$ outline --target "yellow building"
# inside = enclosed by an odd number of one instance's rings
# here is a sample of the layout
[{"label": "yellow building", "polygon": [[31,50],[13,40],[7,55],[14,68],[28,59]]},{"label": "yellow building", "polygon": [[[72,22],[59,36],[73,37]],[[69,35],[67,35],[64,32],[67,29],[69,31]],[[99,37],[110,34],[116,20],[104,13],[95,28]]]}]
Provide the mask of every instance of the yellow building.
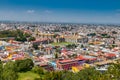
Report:
[{"label": "yellow building", "polygon": [[72,72],[76,73],[80,71],[81,70],[86,69],[84,68],[89,68],[91,66],[88,64],[82,64],[84,65],[77,66],[73,66],[72,68]]},{"label": "yellow building", "polygon": [[43,38],[48,38],[53,39],[54,34],[52,33],[38,33],[38,37]]},{"label": "yellow building", "polygon": [[69,36],[64,36],[66,42],[78,43],[81,38],[80,36],[76,35],[67,35]]}]

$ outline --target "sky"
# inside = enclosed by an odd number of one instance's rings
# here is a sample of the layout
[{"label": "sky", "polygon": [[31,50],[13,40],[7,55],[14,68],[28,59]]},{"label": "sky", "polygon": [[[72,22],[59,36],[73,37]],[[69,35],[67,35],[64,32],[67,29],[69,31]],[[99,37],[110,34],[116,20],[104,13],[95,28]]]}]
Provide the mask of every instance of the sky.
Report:
[{"label": "sky", "polygon": [[19,21],[26,21],[49,22],[64,22],[81,23],[120,23],[120,0],[0,0],[0,20],[4,20]]}]

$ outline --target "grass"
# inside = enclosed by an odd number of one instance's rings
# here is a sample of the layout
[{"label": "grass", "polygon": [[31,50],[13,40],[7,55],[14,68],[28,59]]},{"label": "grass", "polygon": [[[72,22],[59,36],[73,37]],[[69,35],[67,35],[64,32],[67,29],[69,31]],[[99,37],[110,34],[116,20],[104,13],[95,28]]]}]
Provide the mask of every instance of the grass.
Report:
[{"label": "grass", "polygon": [[36,78],[40,78],[39,75],[29,71],[28,72],[20,73],[19,72],[18,77],[19,75],[18,80],[35,80]]},{"label": "grass", "polygon": [[74,44],[70,42],[61,42],[59,43],[51,43],[51,45],[56,46],[63,46],[71,44]]}]

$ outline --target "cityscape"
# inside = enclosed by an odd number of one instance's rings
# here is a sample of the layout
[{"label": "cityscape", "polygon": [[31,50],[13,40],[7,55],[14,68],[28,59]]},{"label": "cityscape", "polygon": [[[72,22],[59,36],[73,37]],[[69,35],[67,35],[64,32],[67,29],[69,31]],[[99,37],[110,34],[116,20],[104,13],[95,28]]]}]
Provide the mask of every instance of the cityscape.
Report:
[{"label": "cityscape", "polygon": [[48,1],[48,0],[20,0],[22,1],[16,0],[5,0],[0,2],[0,80],[120,80],[120,22],[120,1],[116,0],[116,2],[113,0],[105,0],[107,1],[101,0],[96,1],[84,0],[74,0],[66,1],[68,0],[63,1],[55,0]]}]

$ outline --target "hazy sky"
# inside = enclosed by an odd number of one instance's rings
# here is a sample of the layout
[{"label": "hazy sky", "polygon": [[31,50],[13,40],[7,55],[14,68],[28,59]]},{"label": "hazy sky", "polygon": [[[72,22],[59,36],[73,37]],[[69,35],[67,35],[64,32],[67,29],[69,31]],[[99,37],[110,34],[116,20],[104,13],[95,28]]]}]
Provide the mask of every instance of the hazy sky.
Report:
[{"label": "hazy sky", "polygon": [[91,23],[89,22],[96,23],[120,23],[120,0],[0,0],[0,20],[7,20],[24,21],[32,21],[49,22],[68,22],[85,23]]}]

